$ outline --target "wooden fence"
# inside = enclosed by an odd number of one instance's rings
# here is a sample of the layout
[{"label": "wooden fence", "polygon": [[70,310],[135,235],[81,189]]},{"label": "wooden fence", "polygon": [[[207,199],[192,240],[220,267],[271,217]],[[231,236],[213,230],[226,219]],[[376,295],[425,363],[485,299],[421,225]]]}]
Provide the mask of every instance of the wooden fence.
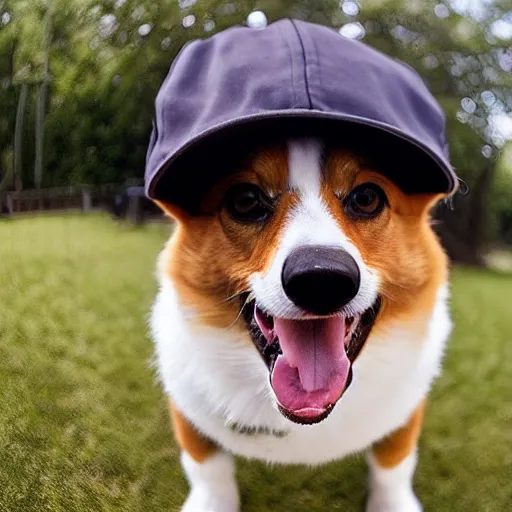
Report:
[{"label": "wooden fence", "polygon": [[101,210],[105,210],[111,213],[115,218],[124,218],[138,224],[150,217],[160,217],[159,209],[144,197],[143,187],[111,184],[94,187],[90,186],[75,186],[41,189],[28,189],[30,190],[0,192],[0,214],[7,216],[15,216],[19,214],[34,214],[48,212],[80,211],[86,213]]}]

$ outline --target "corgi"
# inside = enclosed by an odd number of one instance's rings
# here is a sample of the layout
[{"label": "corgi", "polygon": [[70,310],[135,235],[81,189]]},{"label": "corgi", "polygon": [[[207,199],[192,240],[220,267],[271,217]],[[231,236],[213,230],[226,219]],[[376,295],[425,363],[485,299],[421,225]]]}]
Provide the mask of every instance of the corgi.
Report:
[{"label": "corgi", "polygon": [[407,193],[362,155],[318,137],[285,137],[277,144],[265,144],[250,153],[237,170],[220,177],[202,198],[198,212],[192,213],[172,202],[155,201],[175,223],[174,231],[159,257],[157,268],[159,289],[150,320],[155,345],[158,374],[169,401],[174,433],[181,450],[181,463],[191,488],[183,512],[235,512],[241,508],[235,473],[234,455],[276,463],[315,466],[360,452],[366,453],[369,469],[368,512],[416,512],[423,509],[411,486],[417,461],[417,445],[429,390],[440,369],[445,345],[450,333],[448,260],[431,225],[431,210],[447,193]]}]

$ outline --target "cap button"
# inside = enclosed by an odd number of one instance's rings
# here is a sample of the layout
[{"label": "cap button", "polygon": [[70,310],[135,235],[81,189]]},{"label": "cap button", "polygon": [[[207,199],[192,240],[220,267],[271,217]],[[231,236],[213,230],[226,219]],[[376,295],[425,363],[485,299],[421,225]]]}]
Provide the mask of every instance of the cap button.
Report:
[{"label": "cap button", "polygon": [[247,25],[251,28],[258,29],[262,29],[267,26],[268,22],[267,18],[264,12],[257,10],[259,11],[254,11],[249,14],[247,18]]}]

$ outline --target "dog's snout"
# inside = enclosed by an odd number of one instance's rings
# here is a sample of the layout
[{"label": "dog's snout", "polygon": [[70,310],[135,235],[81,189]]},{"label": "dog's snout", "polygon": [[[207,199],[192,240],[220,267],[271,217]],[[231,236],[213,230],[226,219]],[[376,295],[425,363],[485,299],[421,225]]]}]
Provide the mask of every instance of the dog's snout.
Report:
[{"label": "dog's snout", "polygon": [[335,313],[356,296],[360,285],[360,273],[359,268],[354,258],[343,249],[335,247],[309,245],[300,247],[292,251],[285,261],[282,272],[282,285],[287,296],[295,305],[313,314],[324,315]]}]

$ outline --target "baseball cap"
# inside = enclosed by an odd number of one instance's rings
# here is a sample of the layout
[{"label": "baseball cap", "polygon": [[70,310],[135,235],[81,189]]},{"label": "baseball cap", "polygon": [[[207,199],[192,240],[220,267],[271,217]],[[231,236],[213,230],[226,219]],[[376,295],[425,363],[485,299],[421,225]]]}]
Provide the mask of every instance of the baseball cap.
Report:
[{"label": "baseball cap", "polygon": [[457,189],[457,177],[449,161],[444,113],[419,75],[410,67],[360,42],[343,37],[331,28],[303,21],[284,19],[260,29],[235,26],[206,39],[191,41],[184,46],[174,61],[156,99],[153,129],[146,159],[145,192],[152,199],[175,202],[191,209],[197,198],[223,174],[230,171],[251,148],[286,137],[304,135],[320,135],[333,144],[346,145],[363,154],[371,154],[379,168],[408,193],[451,193]]}]

